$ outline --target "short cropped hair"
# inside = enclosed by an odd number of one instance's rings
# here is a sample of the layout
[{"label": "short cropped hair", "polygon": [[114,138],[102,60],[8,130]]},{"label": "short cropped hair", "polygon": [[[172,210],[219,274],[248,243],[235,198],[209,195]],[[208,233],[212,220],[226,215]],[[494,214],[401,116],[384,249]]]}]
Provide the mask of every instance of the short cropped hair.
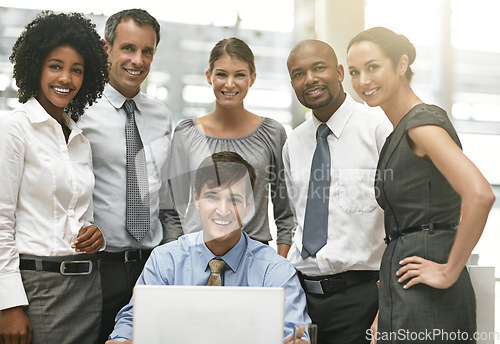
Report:
[{"label": "short cropped hair", "polygon": [[222,152],[215,153],[203,160],[196,172],[194,186],[196,193],[199,195],[203,186],[206,185],[209,187],[225,186],[233,184],[240,181],[248,175],[251,183],[247,183],[246,192],[247,199],[252,193],[255,186],[256,176],[254,167],[250,164],[237,153],[226,151]]},{"label": "short cropped hair", "polygon": [[27,25],[13,47],[13,51],[9,59],[14,64],[13,73],[18,89],[18,98],[21,103],[26,103],[30,98],[38,96],[41,81],[42,65],[46,57],[56,48],[67,45],[75,49],[84,59],[84,76],[82,85],[79,91],[64,110],[77,122],[86,107],[92,105],[102,94],[105,85],[108,80],[107,54],[104,50],[102,41],[95,29],[95,25],[80,13],[67,13],[56,14],[51,11],[43,11],[37,15],[35,19]]},{"label": "short cropped hair", "polygon": [[145,10],[141,9],[126,9],[128,10],[123,10],[112,15],[107,19],[105,26],[105,39],[112,48],[116,35],[116,31],[118,26],[122,20],[125,21],[131,19],[140,26],[144,26],[149,25],[153,27],[156,33],[156,46],[158,46],[160,39],[160,25],[156,19],[152,16]]}]

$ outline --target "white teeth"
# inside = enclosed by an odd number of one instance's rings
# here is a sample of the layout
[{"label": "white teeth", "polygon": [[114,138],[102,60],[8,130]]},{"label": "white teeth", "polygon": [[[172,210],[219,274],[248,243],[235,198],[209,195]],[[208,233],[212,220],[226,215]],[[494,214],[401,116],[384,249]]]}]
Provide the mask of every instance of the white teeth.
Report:
[{"label": "white teeth", "polygon": [[308,95],[313,95],[318,93],[322,91],[322,89],[317,89],[307,92]]},{"label": "white teeth", "polygon": [[238,93],[234,92],[232,93],[224,92],[223,92],[224,95],[229,96],[234,96]]},{"label": "white teeth", "polygon": [[70,89],[62,89],[64,88],[53,87],[54,90],[61,93],[69,93],[70,91]]},{"label": "white teeth", "polygon": [[128,73],[132,75],[138,75],[142,72],[139,71],[131,70],[126,70],[127,72]]},{"label": "white teeth", "polygon": [[376,88],[370,91],[364,92],[363,93],[367,96],[369,96],[373,94],[379,90],[379,88]]},{"label": "white teeth", "polygon": [[218,225],[226,225],[230,224],[230,221],[214,220],[212,221]]}]

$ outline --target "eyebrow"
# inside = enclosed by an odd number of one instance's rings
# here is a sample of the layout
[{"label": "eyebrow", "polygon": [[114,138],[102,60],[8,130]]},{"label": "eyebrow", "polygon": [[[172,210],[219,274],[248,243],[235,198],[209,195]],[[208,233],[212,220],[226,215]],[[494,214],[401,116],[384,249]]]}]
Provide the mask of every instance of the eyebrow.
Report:
[{"label": "eyebrow", "polygon": [[[126,47],[131,47],[135,49],[138,49],[138,46],[136,44],[129,42],[121,42],[123,43],[119,45],[119,48],[122,49]],[[155,47],[147,46],[140,50],[142,51],[146,50],[150,50],[155,51]]]},{"label": "eyebrow", "polygon": [[[223,72],[228,72],[224,69],[220,68],[216,68],[215,71],[218,72],[216,71]],[[245,69],[242,69],[235,71],[236,73],[243,72],[249,72]]]},{"label": "eyebrow", "polygon": [[376,59],[372,59],[368,60],[368,61],[364,63],[365,66],[376,61]]},{"label": "eyebrow", "polygon": [[[204,196],[218,195],[219,193],[220,192],[212,191],[207,191],[203,193],[203,197]],[[246,198],[242,195],[237,193],[232,193],[231,191],[230,196],[233,198],[238,198],[243,199]]]},{"label": "eyebrow", "polygon": [[[362,65],[366,66],[377,61],[377,59],[371,59],[369,60]],[[354,69],[355,69],[357,68],[353,66],[349,66],[348,68],[349,70]]]},{"label": "eyebrow", "polygon": [[[319,61],[315,61],[317,62],[312,63],[312,67],[316,67],[316,66],[324,64],[326,65],[327,63],[325,61],[321,60]],[[292,74],[298,71],[305,69],[306,68],[301,67],[297,67],[291,70],[291,72]]]},{"label": "eyebrow", "polygon": [[[61,60],[56,58],[54,58],[47,61],[48,62],[57,62],[63,64],[64,64],[64,61]],[[75,65],[84,66],[84,63],[77,62],[72,64],[73,66]]]},{"label": "eyebrow", "polygon": [[233,198],[237,198],[244,199],[244,196],[240,194],[237,194],[231,193],[231,195]]}]

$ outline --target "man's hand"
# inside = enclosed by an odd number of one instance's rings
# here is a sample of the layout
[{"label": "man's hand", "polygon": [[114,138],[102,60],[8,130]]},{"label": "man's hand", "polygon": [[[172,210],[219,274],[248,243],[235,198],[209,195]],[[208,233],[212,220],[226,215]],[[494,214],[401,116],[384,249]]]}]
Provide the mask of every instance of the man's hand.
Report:
[{"label": "man's hand", "polygon": [[104,244],[104,238],[101,232],[98,227],[94,225],[89,226],[81,228],[76,239],[71,247],[75,249],[76,252],[91,254],[97,253]]},{"label": "man's hand", "polygon": [[301,325],[297,331],[295,335],[295,341],[292,334],[291,336],[290,336],[286,339],[285,344],[309,344],[309,341],[302,339],[302,337],[305,331],[305,325]]},{"label": "man's hand", "polygon": [[104,343],[106,344],[132,344],[133,342],[131,340],[127,340],[123,342],[121,342],[114,340],[109,340]]},{"label": "man's hand", "polygon": [[0,321],[0,343],[27,344],[31,343],[32,337],[32,328],[30,322],[28,318],[21,307],[16,307],[8,309],[2,310]]}]

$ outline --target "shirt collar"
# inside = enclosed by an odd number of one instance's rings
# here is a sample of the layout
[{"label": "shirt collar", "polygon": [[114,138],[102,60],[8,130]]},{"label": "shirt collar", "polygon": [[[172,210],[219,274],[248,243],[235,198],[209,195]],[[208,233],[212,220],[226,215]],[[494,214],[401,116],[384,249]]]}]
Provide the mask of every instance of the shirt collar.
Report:
[{"label": "shirt collar", "polygon": [[[48,114],[36,98],[32,97],[26,102],[24,106],[26,110],[27,115],[31,123],[38,123],[49,122],[54,121],[51,123],[59,125],[53,117]],[[66,126],[70,129],[73,135],[80,134],[82,131],[70,116],[64,111],[62,118],[62,120]]]},{"label": "shirt collar", "polygon": [[[349,120],[355,108],[356,103],[348,93],[346,93],[346,97],[344,101],[334,114],[332,115],[326,123],[335,137],[340,138],[342,132]],[[313,127],[314,133],[314,137],[316,137],[317,129],[323,123],[316,116],[312,115]]]},{"label": "shirt collar", "polygon": [[[105,88],[103,92],[103,96],[105,97],[114,108],[118,110],[122,108],[124,103],[128,99],[124,96],[113,87],[109,84],[106,84]],[[132,99],[134,101],[139,114],[141,113],[142,103],[142,99],[141,92],[138,92]]]},{"label": "shirt collar", "polygon": [[31,123],[41,123],[47,121],[52,120],[56,122],[54,118],[48,114],[36,98],[32,97],[24,104],[28,118],[30,119]]},{"label": "shirt collar", "polygon": [[82,131],[80,127],[75,122],[67,113],[63,113],[63,115],[62,120],[67,127],[71,130],[71,134],[72,136],[75,135],[82,133]]},{"label": "shirt collar", "polygon": [[233,248],[223,256],[217,256],[212,253],[207,247],[203,241],[202,231],[200,231],[200,235],[198,237],[199,243],[202,248],[201,253],[201,257],[203,265],[201,265],[205,267],[205,271],[209,268],[208,263],[214,258],[222,258],[234,273],[237,269],[243,257],[245,252],[248,245],[248,238],[247,234],[243,230],[239,240]]}]

